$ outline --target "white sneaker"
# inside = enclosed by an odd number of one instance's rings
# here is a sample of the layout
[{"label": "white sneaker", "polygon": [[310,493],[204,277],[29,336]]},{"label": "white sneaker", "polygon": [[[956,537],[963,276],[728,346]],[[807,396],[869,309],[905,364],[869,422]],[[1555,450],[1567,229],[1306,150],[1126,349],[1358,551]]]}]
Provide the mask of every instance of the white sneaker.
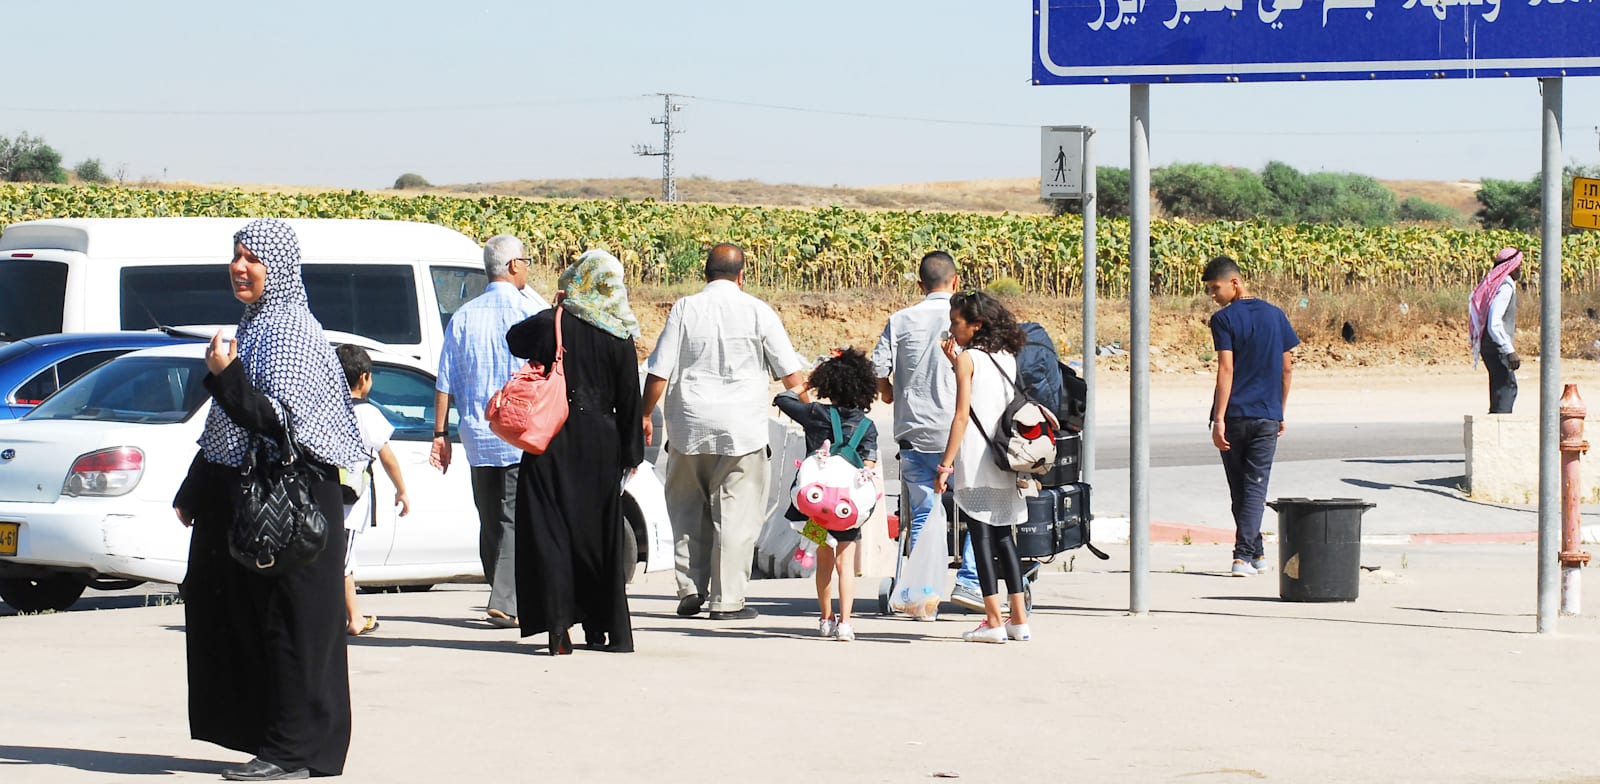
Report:
[{"label": "white sneaker", "polygon": [[837,624],[834,638],[839,641],[853,641],[855,636],[852,624],[842,622]]},{"label": "white sneaker", "polygon": [[1027,641],[1031,640],[1031,630],[1028,624],[1011,624],[1007,618],[1004,627],[1004,631],[1009,639],[1015,641]]},{"label": "white sneaker", "polygon": [[973,630],[963,633],[962,637],[963,641],[982,643],[1005,643],[1008,637],[1005,628],[991,627],[985,621]]},{"label": "white sneaker", "polygon": [[819,618],[818,627],[818,632],[820,637],[827,638],[834,638],[838,633],[839,625],[835,618]]},{"label": "white sneaker", "polygon": [[1248,562],[1240,559],[1235,559],[1232,563],[1231,576],[1238,577],[1244,577],[1258,574],[1258,570]]},{"label": "white sneaker", "polygon": [[1251,560],[1251,566],[1259,573],[1271,572],[1272,566],[1264,556]]}]

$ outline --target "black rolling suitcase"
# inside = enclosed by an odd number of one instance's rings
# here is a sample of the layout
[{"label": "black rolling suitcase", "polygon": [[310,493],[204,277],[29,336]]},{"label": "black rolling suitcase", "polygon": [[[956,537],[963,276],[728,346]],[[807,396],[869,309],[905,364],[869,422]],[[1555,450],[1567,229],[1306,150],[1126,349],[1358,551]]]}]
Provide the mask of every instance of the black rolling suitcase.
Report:
[{"label": "black rolling suitcase", "polygon": [[1072,483],[1063,486],[1042,488],[1036,496],[1027,499],[1027,520],[1016,528],[1016,542],[1019,558],[1048,559],[1060,553],[1084,547],[1103,561],[1110,557],[1092,544],[1090,533],[1090,485],[1083,483]]}]

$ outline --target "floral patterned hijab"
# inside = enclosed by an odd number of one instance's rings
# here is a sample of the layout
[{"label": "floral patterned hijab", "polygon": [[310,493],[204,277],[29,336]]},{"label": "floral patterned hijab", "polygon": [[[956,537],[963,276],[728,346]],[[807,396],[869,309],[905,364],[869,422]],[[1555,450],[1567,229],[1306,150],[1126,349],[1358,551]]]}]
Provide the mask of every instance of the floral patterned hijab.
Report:
[{"label": "floral patterned hijab", "polygon": [[[269,399],[280,420],[291,423],[295,442],[323,462],[336,466],[353,466],[365,462],[342,368],[317,319],[311,314],[301,274],[299,240],[291,227],[281,220],[265,219],[248,223],[233,239],[254,253],[266,266],[265,290],[256,302],[246,305],[235,334],[240,362],[252,386]],[[208,461],[237,467],[243,460],[251,434],[234,422],[220,406],[212,405],[199,443]]]},{"label": "floral patterned hijab", "polygon": [[583,254],[559,276],[557,288],[566,293],[561,305],[582,320],[621,339],[637,338],[641,330],[629,304],[625,283],[625,272],[620,262],[608,252],[601,250],[589,250]]}]

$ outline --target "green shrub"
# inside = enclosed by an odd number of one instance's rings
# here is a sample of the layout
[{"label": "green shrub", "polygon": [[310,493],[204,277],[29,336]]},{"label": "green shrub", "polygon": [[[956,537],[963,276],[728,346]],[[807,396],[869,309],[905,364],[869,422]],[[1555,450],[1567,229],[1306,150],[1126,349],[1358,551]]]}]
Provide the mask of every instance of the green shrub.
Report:
[{"label": "green shrub", "polygon": [[80,181],[91,183],[104,184],[111,182],[111,178],[103,169],[101,161],[95,157],[81,162],[74,167],[74,172]]},{"label": "green shrub", "polygon": [[1410,196],[1401,202],[1398,208],[1397,217],[1402,221],[1442,223],[1455,223],[1462,216],[1457,211],[1447,206],[1433,202],[1418,196]]},{"label": "green shrub", "polygon": [[992,281],[986,288],[988,293],[997,297],[1011,297],[1018,296],[1024,293],[1024,287],[1013,277],[1001,277]]},{"label": "green shrub", "polygon": [[1249,220],[1272,214],[1273,198],[1258,175],[1251,171],[1206,164],[1175,164],[1156,171],[1152,176],[1152,185],[1162,206],[1169,215],[1191,219],[1209,219]]},{"label": "green shrub", "polygon": [[[1125,168],[1101,166],[1096,168],[1096,217],[1127,218],[1129,213],[1130,193],[1130,171]],[[1052,215],[1082,215],[1082,205],[1080,201],[1051,200]]]},{"label": "green shrub", "polygon": [[418,174],[407,172],[398,177],[393,186],[394,189],[399,190],[431,187],[431,183]]}]

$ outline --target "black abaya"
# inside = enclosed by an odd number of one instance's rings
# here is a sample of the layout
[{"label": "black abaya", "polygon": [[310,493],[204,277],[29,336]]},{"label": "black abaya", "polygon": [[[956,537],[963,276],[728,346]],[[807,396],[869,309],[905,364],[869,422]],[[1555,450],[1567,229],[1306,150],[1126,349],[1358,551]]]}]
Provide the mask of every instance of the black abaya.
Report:
[{"label": "black abaya", "polygon": [[[554,647],[571,625],[582,624],[588,645],[615,651],[634,650],[626,593],[626,571],[637,555],[624,551],[621,483],[629,469],[641,463],[644,449],[635,341],[616,337],[564,311],[562,325],[569,410],[566,422],[542,455],[522,455],[516,514],[516,562],[519,620],[523,637],[548,632]],[[554,356],[554,310],[547,310],[511,328],[506,337],[512,354],[549,365]]]},{"label": "black abaya", "polygon": [[[325,478],[312,486],[319,505],[329,522],[327,544],[315,562],[289,574],[268,577],[249,572],[230,557],[226,539],[238,493],[239,468],[209,462],[198,454],[173,504],[194,516],[187,575],[184,582],[190,725],[192,737],[256,756],[288,770],[307,768],[320,775],[342,774],[351,732],[343,578],[344,528],[342,503],[334,469],[313,461]],[[248,430],[281,439],[283,431],[265,397],[251,387],[238,361],[206,381],[206,386],[232,419]]]}]

